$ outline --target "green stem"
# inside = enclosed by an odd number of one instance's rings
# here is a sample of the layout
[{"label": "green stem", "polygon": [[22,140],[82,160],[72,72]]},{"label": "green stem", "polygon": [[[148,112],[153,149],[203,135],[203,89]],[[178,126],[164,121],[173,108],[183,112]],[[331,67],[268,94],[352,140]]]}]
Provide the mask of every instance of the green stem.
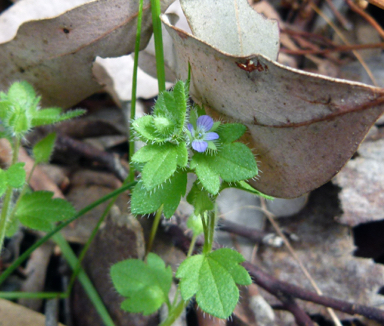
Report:
[{"label": "green stem", "polygon": [[198,235],[194,234],[191,240],[191,241],[187,255],[187,257],[190,257],[192,255],[195,245]]},{"label": "green stem", "polygon": [[[8,186],[5,195],[3,203],[3,205],[0,218],[0,254],[1,252],[3,247],[4,237],[5,239],[6,228],[8,224],[9,216],[8,212],[10,207],[11,199],[12,201],[13,188],[10,186]],[[20,144],[20,139],[16,137],[14,140],[14,144],[11,165],[15,164],[18,160],[18,155]]]},{"label": "green stem", "polygon": [[204,236],[204,240],[203,253],[206,254],[210,252],[209,247],[209,233],[208,226],[206,218],[208,218],[206,212],[204,212],[204,213],[201,217],[202,221]]},{"label": "green stem", "polygon": [[162,326],[171,326],[175,321],[181,314],[188,303],[188,301],[185,301],[181,300],[169,313],[165,321],[164,321],[159,325]]},{"label": "green stem", "polygon": [[127,190],[131,189],[135,186],[136,182],[134,182],[125,185],[105,196],[97,200],[80,211],[73,217],[67,221],[57,225],[55,229],[47,234],[42,238],[40,239],[30,247],[12,263],[12,265],[7,268],[0,276],[0,286],[4,282],[9,275],[26,259],[27,259],[32,252],[37,248],[47,241],[54,235],[62,229],[80,217],[99,205],[120,194]]},{"label": "green stem", "polygon": [[[108,312],[101,298],[94,287],[92,283],[82,268],[79,273],[78,278],[92,303],[102,319],[105,325],[110,326],[115,326],[115,325]],[[75,269],[78,263],[77,258],[68,243],[65,239],[60,233],[56,233],[53,237],[53,239],[59,246],[65,258],[71,267]]]},{"label": "green stem", "polygon": [[[139,9],[137,21],[136,39],[135,43],[134,62],[132,81],[131,109],[130,114],[130,119],[128,127],[128,130],[130,130],[130,123],[135,119],[136,113],[136,102],[137,82],[138,60],[139,56],[140,44],[140,40],[142,23],[143,5],[143,0],[140,0],[139,5]],[[129,182],[133,182],[135,175],[135,170],[133,164],[131,164],[131,159],[134,154],[135,150],[135,144],[134,137],[130,137],[133,135],[130,135],[129,140],[129,157],[130,165],[129,178]]]},{"label": "green stem", "polygon": [[151,250],[158,227],[161,217],[163,209],[163,205],[161,205],[159,209],[157,211],[151,229],[151,231],[147,246],[146,251],[145,258]]},{"label": "green stem", "polygon": [[23,298],[30,299],[51,299],[58,298],[63,299],[68,297],[66,293],[56,292],[0,292],[0,298],[6,299],[10,300]]},{"label": "green stem", "polygon": [[160,0],[151,0],[152,19],[153,25],[154,41],[155,45],[156,63],[157,74],[159,93],[165,90],[165,75],[163,47],[162,32],[162,27],[160,17],[161,11],[160,4]]}]

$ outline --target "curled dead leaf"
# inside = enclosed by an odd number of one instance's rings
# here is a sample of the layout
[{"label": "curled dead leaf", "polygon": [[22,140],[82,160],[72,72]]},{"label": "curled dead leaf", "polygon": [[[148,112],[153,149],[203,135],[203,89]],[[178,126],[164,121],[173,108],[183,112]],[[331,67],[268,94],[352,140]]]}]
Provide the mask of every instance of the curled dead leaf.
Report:
[{"label": "curled dead leaf", "polygon": [[[237,0],[235,8],[232,0],[223,1],[214,9],[214,3],[208,0],[193,1],[195,6],[189,5],[188,1],[181,2],[194,36],[172,25],[164,14],[161,18],[173,40],[175,49],[175,63],[173,68],[178,78],[186,79],[188,70],[188,62],[191,66],[191,96],[196,102],[204,105],[209,113],[219,119],[244,123],[248,128],[248,133],[243,140],[252,148],[257,158],[261,172],[259,179],[250,181],[253,186],[266,194],[278,197],[290,198],[297,197],[316,188],[330,180],[342,167],[356,150],[371,126],[384,110],[384,89],[371,87],[360,83],[326,77],[286,67],[274,61],[276,49],[263,48],[258,42],[270,38],[268,45],[278,41],[278,31],[265,18],[261,17],[265,23],[256,30],[252,24],[246,24],[250,8],[245,0]],[[205,23],[205,19],[209,19],[210,15],[200,15],[199,9],[207,6],[211,12],[215,12],[215,24]],[[226,37],[220,37],[220,42],[210,43],[214,28]],[[246,40],[255,46],[246,46]]]},{"label": "curled dead leaf", "polygon": [[[12,40],[0,44],[0,89],[6,89],[14,80],[26,80],[35,86],[42,97],[44,105],[52,105],[64,107],[68,107],[77,103],[81,100],[102,88],[94,78],[92,72],[92,66],[96,56],[105,57],[115,57],[130,53],[134,50],[136,30],[136,24],[139,5],[139,1],[111,0],[98,0],[81,5],[54,18],[26,22],[19,27],[17,34]],[[141,47],[145,47],[152,33],[152,21],[149,0],[144,1]],[[173,0],[163,0],[162,5],[163,11]]]}]

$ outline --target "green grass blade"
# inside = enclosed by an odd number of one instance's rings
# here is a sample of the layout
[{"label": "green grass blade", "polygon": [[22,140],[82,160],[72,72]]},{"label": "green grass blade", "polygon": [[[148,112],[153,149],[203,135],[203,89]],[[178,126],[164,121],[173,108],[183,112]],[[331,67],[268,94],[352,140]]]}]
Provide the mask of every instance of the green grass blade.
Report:
[{"label": "green grass blade", "polygon": [[165,77],[164,58],[163,50],[162,27],[160,17],[161,12],[160,5],[160,0],[151,0],[152,19],[153,25],[153,29],[155,45],[156,62],[157,74],[159,93],[165,90]]}]

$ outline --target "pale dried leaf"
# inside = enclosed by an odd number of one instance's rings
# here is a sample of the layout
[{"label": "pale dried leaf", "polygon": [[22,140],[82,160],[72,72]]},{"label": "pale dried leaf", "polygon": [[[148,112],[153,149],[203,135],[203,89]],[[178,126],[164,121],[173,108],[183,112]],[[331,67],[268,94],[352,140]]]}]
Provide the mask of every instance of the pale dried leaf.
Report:
[{"label": "pale dried leaf", "polygon": [[337,218],[340,223],[347,224],[351,226],[355,226],[359,224],[373,221],[384,220],[384,214],[383,210],[384,202],[384,139],[380,139],[376,141],[367,141],[361,144],[357,157],[349,161],[340,173],[335,177],[334,182],[342,188],[339,196],[341,203],[343,214]]},{"label": "pale dried leaf", "polygon": [[[384,89],[303,72],[298,70],[286,67],[260,54],[241,56],[226,53],[208,44],[209,32],[200,39],[172,26],[163,14],[162,18],[174,42],[176,61],[174,68],[178,77],[184,80],[187,76],[188,61],[191,65],[192,79],[191,95],[197,103],[204,104],[211,115],[224,120],[242,122],[248,127],[249,133],[243,140],[253,149],[258,161],[261,172],[259,179],[251,182],[256,188],[269,195],[288,198],[297,197],[318,187],[333,177],[353,154],[371,126],[384,110]],[[228,22],[222,16],[217,22],[219,31]],[[232,24],[231,29],[237,31],[237,26]],[[228,40],[231,33],[225,32]],[[244,27],[243,33],[250,33]]]},{"label": "pale dried leaf", "polygon": [[239,56],[245,56],[257,53],[276,60],[279,48],[279,30],[277,21],[267,19],[252,9],[247,0],[200,0],[188,1],[182,0],[180,2],[191,29],[194,36],[205,41],[213,47],[229,54]]},{"label": "pale dried leaf", "polygon": [[[4,299],[0,299],[0,305],[1,325],[4,326],[27,325],[30,326],[40,326],[45,324],[45,316],[41,314],[34,311],[12,302]],[[59,326],[65,326],[60,323]]]},{"label": "pale dried leaf", "polygon": [[[77,7],[55,18],[33,21],[24,23],[20,26],[14,39],[0,45],[0,68],[2,72],[0,79],[0,89],[6,89],[14,80],[26,80],[34,85],[43,98],[43,104],[68,107],[78,102],[101,88],[94,78],[92,72],[92,66],[96,56],[107,57],[115,57],[130,53],[134,50],[138,1],[112,0],[98,0]],[[141,47],[144,48],[150,37],[152,30],[152,21],[149,0],[146,0],[144,4]],[[171,0],[164,0],[161,5],[164,11]]]}]

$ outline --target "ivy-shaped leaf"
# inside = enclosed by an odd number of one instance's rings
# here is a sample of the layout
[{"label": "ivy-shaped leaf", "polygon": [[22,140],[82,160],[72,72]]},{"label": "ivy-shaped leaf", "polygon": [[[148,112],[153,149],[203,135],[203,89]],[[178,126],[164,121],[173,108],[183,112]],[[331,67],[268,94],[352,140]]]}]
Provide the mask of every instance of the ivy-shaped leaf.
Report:
[{"label": "ivy-shaped leaf", "polygon": [[221,149],[214,155],[207,155],[203,153],[196,153],[191,160],[191,168],[195,170],[200,181],[206,190],[215,195],[219,192],[220,184],[219,177],[228,182],[235,182],[255,177],[258,173],[257,165],[254,156],[248,147],[241,143],[229,143],[223,145]]},{"label": "ivy-shaped leaf", "polygon": [[177,165],[177,146],[169,143],[168,143],[161,146],[161,151],[152,159],[145,165],[142,171],[142,179],[147,190],[149,191],[153,189],[163,183],[173,175],[176,169]]},{"label": "ivy-shaped leaf", "polygon": [[30,228],[48,232],[52,229],[53,222],[63,221],[71,217],[76,214],[76,211],[72,205],[72,204],[65,200],[60,198],[52,198],[53,194],[52,192],[44,191],[37,191],[32,193],[23,195],[19,202],[16,212],[16,216],[22,224]]},{"label": "ivy-shaped leaf", "polygon": [[175,85],[173,89],[173,93],[176,105],[176,109],[173,112],[174,116],[178,117],[177,118],[176,123],[177,121],[177,127],[179,132],[181,131],[184,126],[187,108],[188,99],[187,90],[187,86],[185,82],[183,81],[178,81]]},{"label": "ivy-shaped leaf", "polygon": [[246,128],[243,124],[235,123],[228,123],[226,124],[221,124],[218,128],[216,132],[218,133],[219,137],[219,141],[225,144],[230,143],[237,140],[245,133],[246,129]]},{"label": "ivy-shaped leaf", "polygon": [[186,259],[179,267],[175,276],[180,279],[180,289],[183,299],[187,300],[196,294],[196,300],[200,308],[204,311],[216,317],[225,319],[231,315],[239,299],[239,291],[236,284],[245,285],[252,283],[250,277],[246,270],[239,264],[246,260],[240,254],[232,249],[223,248],[207,254],[196,255]]},{"label": "ivy-shaped leaf", "polygon": [[219,174],[212,169],[210,163],[212,156],[207,155],[198,153],[195,153],[191,161],[190,165],[191,169],[195,169],[196,174],[201,183],[205,189],[209,192],[214,195],[218,194],[220,187],[220,179]]},{"label": "ivy-shaped leaf", "polygon": [[164,205],[164,216],[168,218],[172,217],[180,202],[182,196],[184,196],[186,192],[187,178],[187,173],[182,171],[178,171],[168,180],[162,184],[156,189],[152,191],[148,191],[141,181],[134,188],[131,200],[131,210],[133,214],[149,214],[155,212],[162,205]]},{"label": "ivy-shaped leaf", "polygon": [[160,257],[153,253],[149,253],[147,259],[147,263],[137,259],[129,259],[118,263],[112,266],[110,272],[113,284],[117,291],[126,298],[121,305],[121,309],[134,313],[141,313],[145,315],[151,314],[158,310],[168,299],[168,295],[172,281],[172,271],[170,267],[165,267],[165,263]]},{"label": "ivy-shaped leaf", "polygon": [[38,142],[37,142],[33,148],[33,154],[35,161],[36,164],[43,163],[48,163],[52,154],[54,147],[56,139],[56,133],[51,133],[44,138]]},{"label": "ivy-shaped leaf", "polygon": [[188,162],[188,150],[185,142],[181,142],[177,147],[177,164],[178,166],[183,168],[187,166]]},{"label": "ivy-shaped leaf", "polygon": [[29,107],[34,101],[36,97],[36,95],[32,85],[25,81],[20,81],[22,82],[17,82],[13,83],[9,89],[7,96],[10,102],[17,103],[21,106],[24,107]]},{"label": "ivy-shaped leaf", "polygon": [[230,183],[226,182],[222,182],[220,190],[221,191],[227,188],[236,188],[253,194],[267,199],[269,200],[273,200],[275,198],[274,197],[266,195],[252,187],[247,182],[243,181],[238,181],[240,182],[234,182]]},{"label": "ivy-shaped leaf", "polygon": [[209,211],[214,209],[214,205],[213,201],[208,192],[208,191],[201,187],[198,183],[198,181],[195,181],[189,193],[188,194],[187,199],[188,203],[194,206],[194,215],[198,216],[205,212],[205,211]]},{"label": "ivy-shaped leaf", "polygon": [[135,162],[141,163],[145,163],[150,161],[162,152],[162,145],[156,144],[148,144],[139,149],[132,157],[132,161]]},{"label": "ivy-shaped leaf", "polygon": [[192,230],[193,234],[196,236],[197,236],[203,233],[204,230],[203,227],[202,221],[200,216],[191,215],[188,219],[187,222],[187,227]]},{"label": "ivy-shaped leaf", "polygon": [[45,108],[47,109],[42,109],[34,112],[32,117],[31,124],[32,127],[35,127],[43,125],[47,125],[56,123],[60,122],[76,117],[80,116],[86,113],[86,111],[82,109],[78,109],[69,111],[65,113],[61,114],[61,108]]},{"label": "ivy-shaped leaf", "polygon": [[19,188],[23,186],[25,182],[26,178],[26,172],[24,168],[25,163],[20,162],[12,165],[6,170],[7,181],[8,185],[14,188]]}]

